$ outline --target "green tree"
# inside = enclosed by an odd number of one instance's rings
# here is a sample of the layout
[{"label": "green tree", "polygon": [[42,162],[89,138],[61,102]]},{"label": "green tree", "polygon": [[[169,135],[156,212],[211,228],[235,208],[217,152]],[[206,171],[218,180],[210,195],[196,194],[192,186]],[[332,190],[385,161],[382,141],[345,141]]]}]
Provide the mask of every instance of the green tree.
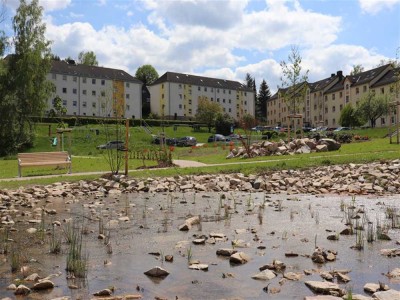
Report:
[{"label": "green tree", "polygon": [[350,75],[356,75],[363,72],[364,71],[364,67],[360,64],[356,64],[358,65],[353,65],[353,68],[351,72],[350,71]]},{"label": "green tree", "polygon": [[78,56],[78,60],[80,64],[91,66],[98,66],[98,63],[97,58],[94,52],[93,51],[89,51],[85,52],[86,51],[81,51]]},{"label": "green tree", "polygon": [[260,85],[256,103],[256,117],[262,119],[266,119],[267,117],[267,106],[266,108],[267,102],[271,97],[271,93],[268,85],[264,78]]},{"label": "green tree", "polygon": [[255,78],[250,75],[252,74],[247,73],[245,78],[246,84],[247,87],[253,90],[254,94],[254,102],[256,108],[257,98],[257,94]]},{"label": "green tree", "polygon": [[61,98],[57,95],[53,100],[53,109],[50,110],[49,115],[50,116],[56,118],[58,118],[58,127],[61,128],[65,128],[66,126],[66,124],[62,121],[62,117],[66,115],[67,111],[67,108],[63,106],[63,103]]},{"label": "green tree", "polygon": [[196,120],[199,122],[206,124],[209,130],[210,133],[212,128],[213,127],[215,126],[215,121],[218,114],[222,112],[222,108],[218,103],[210,101],[205,97],[199,97],[198,106],[196,114]]},{"label": "green tree", "polygon": [[160,77],[154,67],[148,64],[146,65],[144,65],[138,68],[135,74],[135,77],[139,80],[143,82],[144,86],[146,86],[150,85]]},{"label": "green tree", "polygon": [[218,113],[215,120],[215,129],[217,133],[225,135],[229,135],[231,132],[231,127],[233,126],[234,122],[234,121],[230,115],[226,113],[222,114],[223,113]]},{"label": "green tree", "polygon": [[369,121],[372,128],[374,128],[376,124],[376,120],[382,116],[388,114],[389,110],[389,95],[385,94],[376,95],[374,92],[370,91],[362,96],[357,106],[356,110],[356,114],[365,120]]},{"label": "green tree", "polygon": [[306,83],[308,79],[308,69],[304,73],[302,70],[302,65],[301,67],[302,60],[298,48],[292,45],[291,52],[288,57],[288,62],[282,61],[280,65],[282,69],[283,76],[281,78],[281,86],[282,90],[281,95],[288,109],[288,114],[293,114],[300,113],[300,107],[304,105],[305,94],[307,87]]},{"label": "green tree", "polygon": [[34,135],[34,125],[30,117],[41,115],[46,107],[47,100],[55,88],[46,78],[51,66],[50,55],[50,42],[45,39],[45,33],[46,27],[42,20],[42,16],[43,8],[38,4],[38,0],[32,0],[28,5],[25,0],[21,0],[19,6],[13,19],[13,24],[14,36],[13,41],[15,48],[15,54],[10,57],[7,74],[9,91],[9,100],[14,102],[9,104],[15,108],[15,115],[18,125],[18,137],[8,137],[17,143],[16,147],[17,149],[24,146],[32,146]]},{"label": "green tree", "polygon": [[357,111],[353,108],[351,104],[347,104],[342,110],[340,115],[339,124],[344,127],[353,127],[360,126],[364,123],[365,123],[356,112]]}]

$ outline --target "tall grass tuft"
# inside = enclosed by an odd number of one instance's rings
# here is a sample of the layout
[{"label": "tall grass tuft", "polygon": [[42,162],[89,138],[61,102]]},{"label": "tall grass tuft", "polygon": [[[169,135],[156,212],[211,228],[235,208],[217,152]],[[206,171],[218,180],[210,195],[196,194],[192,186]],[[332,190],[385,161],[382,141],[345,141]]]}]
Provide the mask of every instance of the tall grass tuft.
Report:
[{"label": "tall grass tuft", "polygon": [[84,253],[83,246],[83,236],[81,228],[73,228],[70,237],[70,241],[69,249],[67,255],[66,271],[78,278],[84,278],[87,276],[88,264],[88,254]]},{"label": "tall grass tuft", "polygon": [[13,273],[17,272],[19,269],[21,265],[21,259],[20,252],[18,249],[14,248],[13,247],[10,253],[11,271]]},{"label": "tall grass tuft", "polygon": [[52,231],[49,240],[49,248],[50,248],[49,252],[53,254],[59,254],[61,251],[61,237],[57,236],[55,230],[55,225],[52,226]]}]

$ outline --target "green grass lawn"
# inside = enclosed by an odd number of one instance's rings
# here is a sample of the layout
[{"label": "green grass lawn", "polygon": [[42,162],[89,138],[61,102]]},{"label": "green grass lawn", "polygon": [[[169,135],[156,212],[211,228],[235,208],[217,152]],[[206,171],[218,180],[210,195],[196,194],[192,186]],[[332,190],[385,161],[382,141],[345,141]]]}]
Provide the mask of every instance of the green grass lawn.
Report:
[{"label": "green grass lawn", "polygon": [[[240,172],[246,174],[284,168],[304,168],[321,165],[369,162],[379,160],[388,160],[400,158],[400,145],[390,144],[388,138],[382,138],[388,133],[386,128],[354,130],[354,134],[370,137],[370,141],[343,144],[340,150],[334,152],[314,153],[298,155],[257,157],[245,160],[238,158],[226,159],[230,146],[219,143],[207,143],[207,138],[211,135],[206,128],[198,132],[193,132],[192,128],[179,126],[176,131],[172,127],[158,128],[152,128],[153,134],[158,134],[164,130],[166,136],[171,137],[194,136],[204,146],[196,147],[174,147],[172,154],[174,159],[192,160],[209,164],[219,164],[219,166],[186,169],[178,168],[173,168],[166,170],[148,169],[130,173],[131,176],[139,177],[154,176],[166,176],[177,175],[234,172]],[[73,154],[72,173],[91,172],[109,172],[110,168],[107,159],[107,151],[95,149],[97,146],[111,140],[119,139],[124,140],[125,134],[123,128],[99,126],[83,126],[73,128],[70,137],[64,135],[64,150],[68,151]],[[151,144],[152,137],[139,127],[131,127],[129,133],[129,149],[141,153],[144,149],[148,151],[160,149],[159,145]],[[55,134],[49,134],[49,124],[38,124],[34,147],[28,151],[33,152],[56,151],[57,147],[52,146],[51,139]],[[82,176],[72,177],[65,177],[66,169],[57,169],[53,167],[39,167],[35,168],[23,168],[23,177],[28,177],[36,175],[59,174],[61,178],[41,179],[34,182],[52,182],[64,179],[73,180],[82,179]],[[12,178],[17,176],[18,165],[15,156],[0,159],[0,178]],[[129,159],[129,170],[136,169],[144,165],[148,167],[156,165],[156,161],[136,159]],[[4,182],[0,182],[0,187],[17,186],[22,183]],[[251,140],[261,140],[261,136],[251,133]],[[118,129],[120,133],[119,138],[115,138]],[[56,125],[52,124],[52,131],[54,132]],[[97,128],[99,135],[95,134]]]}]

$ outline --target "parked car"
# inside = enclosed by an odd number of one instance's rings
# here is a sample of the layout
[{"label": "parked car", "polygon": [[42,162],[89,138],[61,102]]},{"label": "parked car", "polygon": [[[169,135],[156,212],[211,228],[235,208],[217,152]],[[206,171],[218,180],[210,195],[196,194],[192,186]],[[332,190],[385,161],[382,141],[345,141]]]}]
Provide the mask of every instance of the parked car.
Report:
[{"label": "parked car", "polygon": [[125,143],[121,141],[110,141],[105,144],[100,145],[95,148],[100,149],[114,149],[123,150],[125,147]]},{"label": "parked car", "polygon": [[232,135],[231,133],[228,137],[230,141],[232,141],[245,139],[248,137],[245,135],[241,135],[232,133]]},{"label": "parked car", "polygon": [[[165,138],[164,136],[164,144],[169,145],[176,145],[178,141],[176,138]],[[159,136],[154,135],[153,138],[152,143],[156,144],[160,144],[161,142],[161,137]]]},{"label": "parked car", "polygon": [[343,131],[350,130],[350,128],[348,127],[339,127],[333,131],[336,131],[334,132]]},{"label": "parked car", "polygon": [[211,142],[213,142],[227,141],[231,140],[227,137],[221,134],[217,134],[210,136],[208,139],[209,144]]},{"label": "parked car", "polygon": [[186,137],[179,138],[177,141],[177,145],[180,146],[194,146],[198,143],[197,142],[196,138],[189,136],[184,136]]}]

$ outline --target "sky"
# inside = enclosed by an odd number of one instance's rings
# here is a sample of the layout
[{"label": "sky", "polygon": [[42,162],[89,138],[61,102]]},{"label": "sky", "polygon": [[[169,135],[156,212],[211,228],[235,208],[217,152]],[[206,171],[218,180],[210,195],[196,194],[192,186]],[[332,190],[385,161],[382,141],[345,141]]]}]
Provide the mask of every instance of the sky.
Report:
[{"label": "sky", "polygon": [[[255,78],[257,87],[264,78],[273,93],[281,85],[282,69],[279,62],[287,61],[293,47],[297,47],[302,58],[302,71],[309,70],[308,77],[310,82],[321,80],[340,70],[347,76],[354,66],[360,64],[367,70],[376,67],[382,60],[395,59],[397,50],[400,46],[400,0],[203,0],[38,0],[44,10],[43,21],[47,24],[46,38],[51,41],[52,52],[62,58],[70,57],[77,58],[80,51],[94,51],[100,66],[122,69],[133,75],[141,65],[150,64],[156,69],[160,76],[168,71],[234,80],[243,82],[248,72]],[[6,21],[1,24],[12,35],[12,19],[20,0],[5,0],[7,10]]]}]

